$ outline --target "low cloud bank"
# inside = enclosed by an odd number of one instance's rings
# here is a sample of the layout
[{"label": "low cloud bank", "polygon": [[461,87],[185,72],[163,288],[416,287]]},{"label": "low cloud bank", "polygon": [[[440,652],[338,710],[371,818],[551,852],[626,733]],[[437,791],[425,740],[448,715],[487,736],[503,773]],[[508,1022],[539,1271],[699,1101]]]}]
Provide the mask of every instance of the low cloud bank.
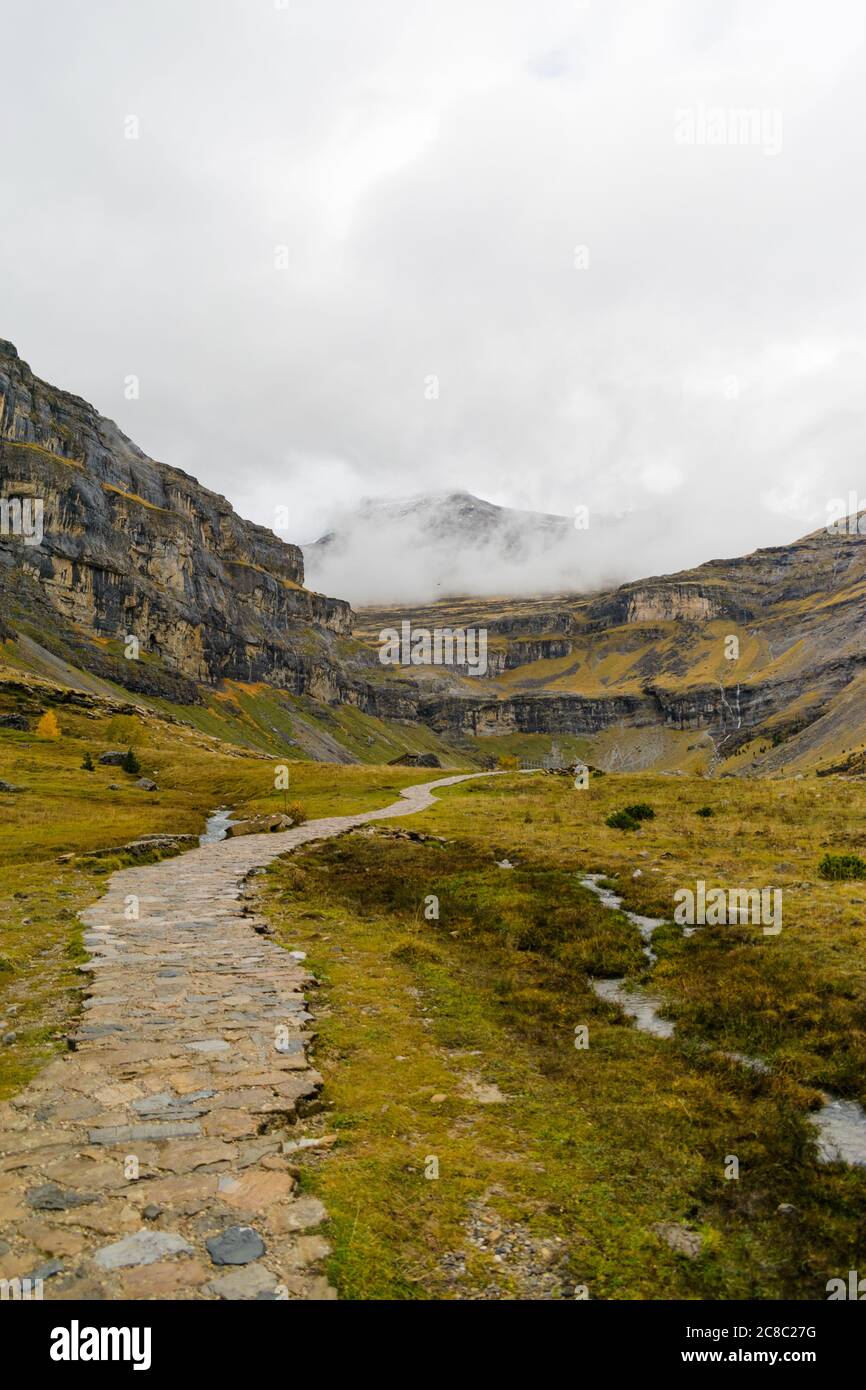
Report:
[{"label": "low cloud bank", "polygon": [[727,552],[722,537],[697,536],[693,522],[674,508],[665,516],[657,506],[650,515],[636,513],[622,517],[577,519],[500,508],[464,493],[396,501],[368,502],[335,518],[331,530],[320,541],[304,547],[306,582],[313,589],[350,600],[354,606],[421,603],[456,595],[499,595],[528,596],[565,592],[584,593],[699,562]]}]

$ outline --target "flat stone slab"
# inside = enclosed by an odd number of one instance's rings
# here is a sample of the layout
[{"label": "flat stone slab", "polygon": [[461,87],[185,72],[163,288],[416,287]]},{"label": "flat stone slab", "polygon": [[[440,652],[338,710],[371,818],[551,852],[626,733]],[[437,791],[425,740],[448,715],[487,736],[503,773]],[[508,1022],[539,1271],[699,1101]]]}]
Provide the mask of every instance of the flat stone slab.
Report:
[{"label": "flat stone slab", "polygon": [[268,1294],[278,1299],[276,1291],[279,1280],[264,1266],[255,1263],[211,1281],[207,1286],[207,1290],[224,1300],[237,1300],[256,1299]]},{"label": "flat stone slab", "polygon": [[29,1275],[25,1276],[33,1282],[39,1280],[44,1281],[53,1278],[64,1271],[64,1266],[61,1261],[57,1259],[53,1259],[31,1271]]},{"label": "flat stone slab", "polygon": [[89,1142],[93,1144],[105,1144],[109,1145],[139,1141],[156,1141],[177,1138],[197,1137],[201,1135],[201,1127],[196,1121],[129,1125],[121,1125],[96,1129],[89,1132]]},{"label": "flat stone slab", "polygon": [[281,1233],[301,1231],[318,1225],[326,1218],[327,1212],[320,1200],[310,1195],[304,1195],[280,1208],[274,1215],[272,1222],[273,1228]]},{"label": "flat stone slab", "polygon": [[35,1210],[61,1211],[95,1202],[99,1198],[94,1194],[64,1192],[56,1183],[47,1183],[27,1192],[25,1201]]},{"label": "flat stone slab", "polygon": [[131,1107],[137,1114],[145,1116],[158,1116],[165,1113],[187,1116],[203,1112],[195,1107],[197,1102],[210,1099],[217,1093],[214,1089],[205,1089],[177,1097],[170,1092],[163,1092],[157,1095],[131,1101]]},{"label": "flat stone slab", "polygon": [[176,1254],[194,1254],[193,1248],[179,1235],[175,1233],[144,1229],[97,1251],[93,1257],[95,1263],[102,1269],[111,1270],[152,1264]]}]

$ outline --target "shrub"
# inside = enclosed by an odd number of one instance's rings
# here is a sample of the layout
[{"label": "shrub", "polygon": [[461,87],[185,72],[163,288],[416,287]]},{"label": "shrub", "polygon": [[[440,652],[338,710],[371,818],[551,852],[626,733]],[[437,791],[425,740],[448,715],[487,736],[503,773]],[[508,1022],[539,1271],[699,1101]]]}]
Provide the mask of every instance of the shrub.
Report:
[{"label": "shrub", "polygon": [[125,742],[129,746],[136,746],[145,742],[144,733],[137,718],[130,715],[116,715],[110,719],[103,732],[103,738],[110,744],[121,745]]},{"label": "shrub", "polygon": [[640,821],[623,809],[615,812],[608,816],[605,822],[607,826],[621,830],[637,830],[640,826]]},{"label": "shrub", "polygon": [[131,747],[129,747],[121,765],[122,769],[126,772],[132,775],[136,775],[140,773],[141,769],[140,763]]},{"label": "shrub", "polygon": [[518,770],[520,765],[519,758],[512,755],[500,755],[497,760],[497,769],[504,771],[509,771]]},{"label": "shrub", "polygon": [[866,879],[866,861],[854,854],[834,855],[829,853],[824,856],[819,865],[819,874],[824,878],[832,880],[861,880]]},{"label": "shrub", "polygon": [[61,730],[56,715],[53,710],[48,710],[40,719],[36,726],[36,732],[39,737],[47,739],[58,739],[61,735]]},{"label": "shrub", "polygon": [[95,768],[91,754],[86,752],[81,766],[82,770],[93,772]]},{"label": "shrub", "polygon": [[637,821],[641,821],[655,818],[655,811],[648,803],[634,803],[623,808],[625,813]]},{"label": "shrub", "polygon": [[701,817],[706,818],[712,817],[714,814],[713,808],[709,806],[702,806],[696,810],[695,814]]},{"label": "shrub", "polygon": [[392,958],[402,963],[410,965],[437,962],[442,958],[434,947],[425,942],[414,939],[405,939],[392,949],[390,953]]},{"label": "shrub", "polygon": [[286,814],[292,819],[294,825],[299,825],[304,823],[308,818],[307,814],[302,804],[297,801],[289,803]]}]

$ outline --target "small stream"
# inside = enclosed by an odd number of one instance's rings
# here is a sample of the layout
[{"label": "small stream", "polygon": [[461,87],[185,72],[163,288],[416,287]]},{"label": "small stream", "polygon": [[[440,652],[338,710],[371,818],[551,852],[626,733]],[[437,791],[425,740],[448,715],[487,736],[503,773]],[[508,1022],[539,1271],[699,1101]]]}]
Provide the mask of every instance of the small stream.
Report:
[{"label": "small stream", "polygon": [[639,1030],[660,1038],[671,1038],[674,1033],[674,1023],[658,1016],[663,1000],[644,991],[628,988],[622,979],[592,979],[590,983],[597,996],[608,1002],[618,1005],[626,1015],[634,1020],[635,1026]]},{"label": "small stream", "polygon": [[[823,1091],[824,1105],[808,1117],[819,1131],[818,1154],[821,1162],[841,1162],[854,1166],[866,1166],[866,1111],[856,1102],[840,1098]],[[619,1006],[638,1030],[659,1038],[672,1038],[676,1025],[659,1016],[664,1001],[651,993],[629,986],[624,978],[590,979],[591,986],[598,997]],[[640,932],[643,942],[643,951],[651,967],[657,958],[651,947],[652,934],[665,920],[645,917],[622,909],[622,898],[599,882],[607,875],[596,873],[581,878],[581,885],[596,894],[607,909],[620,911]],[[771,1069],[765,1061],[736,1052],[727,1051],[720,1054],[754,1072],[769,1073]],[[695,928],[684,928],[684,935],[691,936]]]},{"label": "small stream", "polygon": [[818,1153],[822,1162],[841,1162],[856,1166],[866,1166],[866,1113],[857,1102],[846,1100],[824,1092],[824,1105],[809,1117],[819,1130]]},{"label": "small stream", "polygon": [[218,842],[226,838],[227,829],[233,822],[231,808],[220,807],[207,818],[205,831],[199,838],[199,845],[202,846]]},{"label": "small stream", "polygon": [[586,875],[580,883],[599,897],[603,905],[609,909],[623,911],[623,915],[639,930],[643,943],[643,952],[651,966],[657,958],[651,947],[652,936],[656,929],[662,925],[665,919],[654,919],[622,909],[622,898],[606,887],[601,886],[599,881],[606,876],[602,874],[597,873]]}]

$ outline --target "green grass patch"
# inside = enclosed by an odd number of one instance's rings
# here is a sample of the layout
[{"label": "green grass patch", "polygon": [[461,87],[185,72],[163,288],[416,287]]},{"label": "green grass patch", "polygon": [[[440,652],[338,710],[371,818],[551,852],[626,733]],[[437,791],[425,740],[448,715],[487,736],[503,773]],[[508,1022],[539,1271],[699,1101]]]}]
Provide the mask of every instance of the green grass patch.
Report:
[{"label": "green grass patch", "polygon": [[[354,1298],[570,1297],[584,1283],[593,1298],[824,1298],[824,1284],[857,1248],[866,1174],[817,1166],[808,1109],[812,1094],[790,1066],[770,1078],[749,1073],[698,1045],[714,1041],[714,1018],[688,1015],[679,992],[703,977],[685,965],[690,950],[672,927],[656,933],[679,1018],[677,1038],[667,1044],[640,1034],[593,994],[588,976],[643,974],[645,963],[637,930],[580,887],[577,874],[599,864],[601,847],[616,840],[604,826],[607,808],[558,779],[500,778],[449,789],[441,804],[410,822],[452,837],[451,843],[397,841],[387,832],[354,835],[299,853],[272,867],[264,882],[265,905],[286,947],[301,947],[319,976],[316,1063],[325,1075],[325,1113],[313,1122],[342,1136],[333,1153],[302,1160],[304,1183],[323,1198],[330,1213],[331,1273],[343,1296]],[[771,950],[751,952],[766,989],[756,1008],[770,1026],[771,1000],[791,989],[798,965],[773,975]],[[654,1228],[671,1220],[701,1234],[704,1245],[695,1262],[671,1253]],[[478,1229],[500,1231],[511,1253],[499,1263]],[[669,794],[681,826],[694,811],[681,784]],[[730,1153],[740,1158],[740,1181],[726,1181],[723,1168]],[[555,1292],[543,1292],[541,1250],[546,1250]],[[659,885],[638,880],[626,892],[654,897]],[[574,1047],[576,1025],[589,1027],[589,1049]],[[778,1212],[786,1203],[797,1206],[796,1224]],[[493,1085],[502,1099],[489,1104],[479,1099]],[[426,916],[431,895],[438,899],[438,918]],[[658,828],[663,844],[680,829]],[[424,1176],[435,1157],[439,1178]],[[834,1017],[828,992],[824,1026]],[[506,853],[517,869],[497,867]],[[747,993],[743,1013],[757,1005]]]},{"label": "green grass patch", "polygon": [[866,860],[855,854],[836,855],[828,853],[824,855],[819,865],[819,872],[822,878],[838,881],[861,880],[866,879]]}]

